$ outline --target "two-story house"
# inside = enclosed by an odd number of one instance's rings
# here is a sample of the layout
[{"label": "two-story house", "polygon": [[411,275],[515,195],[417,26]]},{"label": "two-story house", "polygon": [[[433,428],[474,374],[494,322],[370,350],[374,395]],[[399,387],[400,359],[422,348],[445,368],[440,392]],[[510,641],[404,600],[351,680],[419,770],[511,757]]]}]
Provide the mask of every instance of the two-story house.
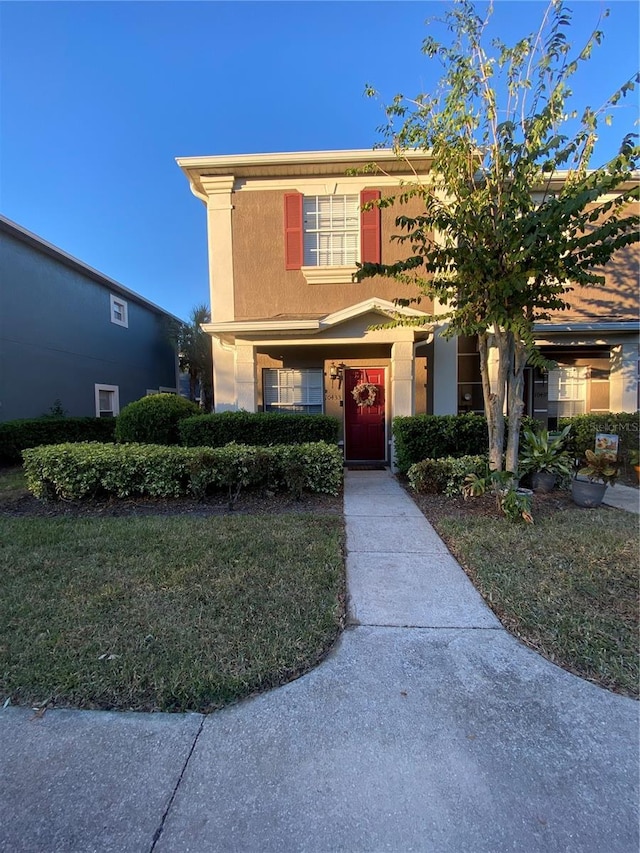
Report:
[{"label": "two-story house", "polygon": [[157,306],[4,217],[0,217],[0,421],[42,416],[58,403],[70,416],[114,417],[128,403],[150,393],[161,391],[176,392],[178,375],[177,356],[167,330],[167,322],[179,320]]},{"label": "two-story house", "polygon": [[[216,410],[324,412],[341,418],[346,460],[391,461],[391,417],[424,412],[440,414],[483,410],[477,345],[473,338],[444,339],[439,324],[379,329],[395,312],[394,297],[413,295],[394,280],[379,277],[353,282],[357,261],[391,263],[405,256],[405,247],[390,238],[399,231],[394,221],[399,213],[419,213],[421,200],[414,198],[404,207],[362,207],[380,196],[396,194],[401,183],[429,177],[429,155],[412,154],[410,166],[388,151],[355,150],[178,158],[193,193],[206,204],[212,322],[204,327],[213,341]],[[590,304],[578,299],[575,317],[566,315],[540,329],[540,342],[560,367],[547,376],[529,371],[527,378],[527,410],[544,420],[579,411],[599,410],[632,411],[637,408],[638,322],[637,263],[630,249],[612,270],[607,286]],[[437,313],[437,307],[425,299],[414,307],[399,310],[410,318]],[[375,174],[361,171],[373,159],[380,167]]]}]

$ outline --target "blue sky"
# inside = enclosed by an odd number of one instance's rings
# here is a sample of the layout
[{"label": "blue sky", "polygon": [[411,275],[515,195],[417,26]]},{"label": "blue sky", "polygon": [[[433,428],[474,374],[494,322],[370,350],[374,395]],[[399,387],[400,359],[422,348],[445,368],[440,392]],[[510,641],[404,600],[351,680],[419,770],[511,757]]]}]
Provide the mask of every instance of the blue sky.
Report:
[{"label": "blue sky", "polygon": [[[413,95],[434,85],[440,69],[420,54],[426,18],[443,12],[444,2],[262,2],[0,2],[0,211],[19,224],[184,319],[195,304],[208,302],[205,212],[175,162],[177,156],[372,147],[383,116],[381,103],[363,97],[365,83],[372,83],[387,101],[397,92]],[[598,106],[609,91],[633,74],[638,65],[639,15],[636,0],[612,0],[610,17],[604,23],[605,41],[574,86],[580,104]],[[496,4],[495,31],[507,42],[534,30],[546,3],[502,0]],[[603,139],[602,153],[613,153],[622,135],[633,129],[638,112],[637,93],[622,107]],[[578,44],[596,23],[604,3],[574,0],[570,39]]]}]

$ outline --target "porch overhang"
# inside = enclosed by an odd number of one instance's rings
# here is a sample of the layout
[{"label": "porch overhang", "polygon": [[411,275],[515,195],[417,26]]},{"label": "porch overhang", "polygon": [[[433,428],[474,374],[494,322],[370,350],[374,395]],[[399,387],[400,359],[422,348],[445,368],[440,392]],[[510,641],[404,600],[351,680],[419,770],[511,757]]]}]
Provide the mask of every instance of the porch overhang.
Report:
[{"label": "porch overhang", "polygon": [[552,345],[560,343],[564,345],[580,345],[609,344],[613,345],[627,341],[632,337],[638,337],[640,333],[640,321],[635,320],[605,321],[595,321],[589,322],[580,321],[572,322],[535,324],[534,333],[537,345]]},{"label": "porch overhang", "polygon": [[[433,334],[434,325],[427,322],[429,314],[407,307],[399,308],[387,300],[372,298],[320,317],[299,316],[289,317],[278,316],[266,319],[248,319],[214,322],[202,325],[204,331],[226,343],[232,343],[239,339],[265,344],[272,342],[282,344],[288,342],[292,344],[311,343],[325,344],[330,343],[392,342],[398,339],[420,341],[427,339]],[[372,327],[378,325],[383,326],[392,320],[403,320],[408,324],[389,329]]]}]

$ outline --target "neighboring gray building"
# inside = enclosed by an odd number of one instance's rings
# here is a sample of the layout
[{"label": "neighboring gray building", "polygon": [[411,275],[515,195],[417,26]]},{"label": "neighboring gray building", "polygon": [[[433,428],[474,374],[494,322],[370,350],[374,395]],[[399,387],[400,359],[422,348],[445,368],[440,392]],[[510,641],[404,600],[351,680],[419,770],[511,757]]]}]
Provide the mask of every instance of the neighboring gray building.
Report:
[{"label": "neighboring gray building", "polygon": [[167,335],[168,321],[179,319],[0,215],[0,421],[39,416],[48,412],[57,400],[70,416],[115,416],[124,405],[154,391],[176,391],[178,386],[177,354]]}]

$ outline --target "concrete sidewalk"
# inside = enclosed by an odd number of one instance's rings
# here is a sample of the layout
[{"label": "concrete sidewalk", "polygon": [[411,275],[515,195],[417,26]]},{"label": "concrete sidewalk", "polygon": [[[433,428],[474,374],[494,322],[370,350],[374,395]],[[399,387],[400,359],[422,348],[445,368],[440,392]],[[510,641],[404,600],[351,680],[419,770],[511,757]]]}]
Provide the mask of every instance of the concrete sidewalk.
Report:
[{"label": "concrete sidewalk", "polygon": [[613,487],[607,487],[603,501],[604,504],[636,514],[640,514],[640,490],[632,487],[617,484]]},{"label": "concrete sidewalk", "polygon": [[503,630],[412,501],[387,471],[347,473],[345,492],[350,624],[326,662],[295,682],[209,716],[50,711],[38,719],[30,710],[9,708],[0,713],[0,851],[137,851],[208,851],[362,853],[418,851],[492,853],[509,850],[631,853],[638,849],[638,705],[562,671],[523,646]]}]

